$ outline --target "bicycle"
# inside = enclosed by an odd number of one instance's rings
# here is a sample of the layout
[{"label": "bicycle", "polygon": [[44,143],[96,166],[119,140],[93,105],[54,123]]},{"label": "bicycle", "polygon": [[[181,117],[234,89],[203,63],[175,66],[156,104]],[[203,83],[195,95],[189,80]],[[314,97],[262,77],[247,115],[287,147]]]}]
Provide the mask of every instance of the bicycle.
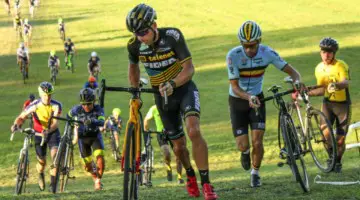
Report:
[{"label": "bicycle", "polygon": [[[293,120],[287,109],[283,96],[294,92],[295,89],[288,90],[284,92],[279,93],[280,86],[274,85],[268,89],[268,93],[270,91],[275,95],[264,98],[259,101],[264,102],[274,99],[277,106],[279,110],[278,121],[278,143],[280,150],[280,158],[288,160],[286,162],[290,167],[295,178],[295,179],[300,185],[304,192],[308,192],[310,191],[308,175],[306,169],[305,162],[303,156],[305,153],[302,148],[301,142],[299,140],[297,132],[294,125]],[[281,136],[284,142],[284,147],[282,147]],[[278,166],[283,166],[284,163],[279,163]]]},{"label": "bicycle", "polygon": [[65,30],[63,28],[59,28],[58,30],[60,37],[60,38],[64,43],[65,41]]},{"label": "bicycle", "polygon": [[69,53],[67,56],[67,57],[66,61],[67,59],[66,66],[68,70],[70,69],[72,73],[74,73],[74,69],[73,58],[74,57],[73,53]]},{"label": "bicycle", "polygon": [[16,36],[18,40],[18,41],[22,41],[23,40],[23,36],[22,31],[23,33],[21,25],[18,25],[16,28]]},{"label": "bicycle", "polygon": [[[106,129],[106,132],[110,132],[110,142],[111,146],[112,154],[116,162],[118,162],[122,159],[120,159],[120,155],[119,148],[116,147],[116,143],[114,135],[114,131],[111,127],[111,129]],[[110,118],[110,125],[113,126],[113,122]]]},{"label": "bicycle", "polygon": [[[44,142],[44,135],[40,133],[36,133],[34,129],[30,128],[26,128],[24,129],[18,129],[17,131],[21,133],[25,134],[25,137],[22,149],[20,151],[17,169],[16,174],[16,179],[15,194],[19,195],[22,193],[26,191],[26,182],[29,177],[29,147],[32,147],[32,142],[34,135],[43,137],[40,145],[43,146]],[[16,131],[15,131],[11,134],[10,141],[13,141],[14,135]]]},{"label": "bicycle", "polygon": [[51,79],[50,77],[52,83],[55,85],[56,85],[56,78],[58,71],[56,66],[50,66],[50,75]]},{"label": "bicycle", "polygon": [[[297,99],[293,99],[292,101],[288,102],[288,110],[291,115],[294,110],[298,120],[298,123],[295,127],[297,131],[305,153],[310,152],[316,166],[322,171],[326,173],[331,171],[334,167],[337,153],[337,145],[331,124],[324,114],[319,110],[313,107],[308,99],[307,91],[300,94],[306,106],[305,112],[305,116],[302,117],[300,105]],[[283,80],[287,83],[292,83],[291,78],[287,77]],[[308,88],[309,90],[318,88],[321,86],[313,86]],[[323,134],[325,130],[329,131],[328,135]]]},{"label": "bicycle", "polygon": [[[142,159],[141,169],[144,169],[142,170],[141,171],[141,181],[140,185],[144,185],[148,187],[152,187],[152,181],[151,183],[152,173],[155,173],[155,170],[153,169],[154,165],[153,163],[154,159],[154,154],[153,147],[151,142],[152,138],[151,134],[164,134],[163,132],[159,132],[150,130],[148,131],[144,131],[145,137],[145,154],[143,154],[144,156]],[[145,184],[143,181],[145,178]]]},{"label": "bicycle", "polygon": [[55,166],[57,169],[55,179],[55,187],[54,185],[51,192],[56,193],[58,187],[57,186],[57,185],[60,180],[60,183],[59,188],[60,192],[64,192],[66,189],[67,184],[69,179],[75,179],[75,176],[70,176],[70,171],[74,170],[74,146],[77,142],[77,138],[72,138],[73,129],[73,125],[70,123],[77,123],[82,124],[83,122],[75,120],[59,117],[52,116],[51,119],[57,119],[62,121],[66,121],[64,132],[63,136],[62,136],[60,141],[58,150],[52,165],[53,169]]},{"label": "bicycle", "polygon": [[25,85],[26,83],[26,74],[27,76],[26,71],[26,62],[22,59],[21,58],[19,62],[19,66],[21,69],[22,76],[23,82]]},{"label": "bicycle", "polygon": [[[147,84],[141,80],[142,83],[139,88],[115,87],[106,86],[105,79],[102,79],[101,83],[100,92],[100,104],[102,108],[104,105],[105,91],[111,91],[128,92],[133,95],[130,101],[130,109],[129,119],[127,123],[124,138],[123,151],[122,149],[123,154],[121,158],[121,170],[124,171],[124,175],[123,188],[124,188],[123,195],[123,200],[134,199],[138,199],[138,193],[140,182],[141,149],[141,133],[144,130],[142,122],[142,115],[140,110],[141,106],[140,93],[159,93],[158,90],[153,89],[149,88],[142,88],[141,86]],[[167,97],[165,93],[164,107],[167,104]]]}]

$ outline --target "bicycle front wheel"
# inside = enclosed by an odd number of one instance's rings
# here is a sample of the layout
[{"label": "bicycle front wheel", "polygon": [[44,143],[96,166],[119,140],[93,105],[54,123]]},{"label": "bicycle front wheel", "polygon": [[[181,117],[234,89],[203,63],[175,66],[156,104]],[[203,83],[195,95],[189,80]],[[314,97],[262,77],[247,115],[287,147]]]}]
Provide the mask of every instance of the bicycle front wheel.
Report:
[{"label": "bicycle front wheel", "polygon": [[331,171],[335,165],[335,161],[337,153],[337,146],[335,138],[332,127],[330,123],[324,114],[320,110],[314,109],[310,111],[308,119],[308,143],[311,154],[315,163],[320,170],[327,173]]},{"label": "bicycle front wheel", "polygon": [[151,183],[152,178],[153,168],[153,153],[154,155],[153,149],[151,143],[146,149],[146,160],[145,171],[146,185],[149,187],[153,186],[152,185],[152,181]]},{"label": "bicycle front wheel", "polygon": [[289,165],[296,180],[300,185],[304,192],[310,192],[308,176],[303,156],[302,148],[293,122],[291,117],[289,114],[285,114],[283,115],[282,115],[280,119],[281,119],[280,126],[281,124],[281,129],[287,153],[287,162]]},{"label": "bicycle front wheel", "polygon": [[24,153],[22,153],[19,159],[17,170],[16,184],[15,193],[18,195],[22,193],[23,192],[25,192],[25,188],[24,184],[28,175],[27,173],[28,173],[28,153],[27,151]]},{"label": "bicycle front wheel", "polygon": [[130,123],[127,130],[124,159],[124,174],[123,189],[124,187],[123,198],[125,200],[130,200],[137,199],[138,193],[137,195],[138,185],[138,175],[136,175],[136,166],[135,139],[135,127],[133,123]]},{"label": "bicycle front wheel", "polygon": [[72,148],[67,143],[65,153],[63,159],[62,166],[61,164],[60,179],[60,188],[59,186],[60,192],[64,192],[65,191],[69,176],[70,168],[70,157],[72,154]]},{"label": "bicycle front wheel", "polygon": [[60,177],[60,176],[63,172],[63,166],[65,154],[65,143],[63,139],[60,142],[59,148],[55,159],[55,166],[52,167],[56,167],[56,170],[55,181],[52,186],[51,184],[51,189],[52,193],[56,193],[57,192],[57,188]]}]

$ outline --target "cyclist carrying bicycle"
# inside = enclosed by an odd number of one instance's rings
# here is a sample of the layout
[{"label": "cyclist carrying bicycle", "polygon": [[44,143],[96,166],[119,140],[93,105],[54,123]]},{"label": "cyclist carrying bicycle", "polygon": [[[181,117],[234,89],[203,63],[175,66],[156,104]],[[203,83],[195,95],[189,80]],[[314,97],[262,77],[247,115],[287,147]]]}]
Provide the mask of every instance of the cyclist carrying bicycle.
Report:
[{"label": "cyclist carrying bicycle", "polygon": [[98,84],[95,77],[91,76],[90,76],[87,82],[86,81],[83,87],[84,88],[90,88],[95,91],[96,90],[98,89]]},{"label": "cyclist carrying bicycle", "polygon": [[[250,170],[252,160],[251,181],[251,187],[257,187],[261,186],[259,171],[264,154],[263,137],[265,131],[266,113],[265,104],[261,104],[259,99],[264,98],[262,88],[265,70],[271,63],[278,69],[290,75],[294,81],[300,82],[300,74],[289,64],[280,57],[277,52],[267,46],[261,44],[262,34],[260,27],[255,21],[246,21],[241,26],[238,32],[238,38],[240,41],[241,45],[234,48],[228,52],[226,60],[227,60],[228,75],[230,83],[229,94],[230,115],[233,133],[238,148],[241,153],[241,161],[242,167],[246,170]],[[252,146],[252,159],[250,159],[249,133],[248,129],[249,125],[251,130]]]},{"label": "cyclist carrying bicycle", "polygon": [[17,13],[15,16],[13,21],[14,27],[15,30],[18,31],[18,29],[21,29],[23,25],[23,22],[21,18],[20,13]]},{"label": "cyclist carrying bicycle", "polygon": [[35,3],[36,0],[29,0],[29,12],[31,16],[32,19],[34,17]]},{"label": "cyclist carrying bicycle", "polygon": [[[211,185],[209,178],[208,155],[208,150],[206,142],[201,134],[200,127],[200,108],[199,93],[195,84],[191,79],[194,73],[194,68],[190,52],[186,44],[184,37],[179,29],[175,28],[158,28],[155,21],[157,18],[155,10],[149,6],[144,4],[139,4],[130,11],[126,18],[127,29],[135,35],[128,41],[129,62],[129,79],[132,87],[139,87],[140,72],[139,61],[143,63],[146,70],[149,76],[152,87],[158,89],[161,94],[154,94],[155,102],[159,110],[164,126],[167,135],[174,145],[174,153],[178,156],[186,170],[188,180],[186,185],[189,196],[197,198],[200,194],[196,179],[195,172],[190,163],[189,151],[186,147],[186,138],[182,126],[183,121],[180,113],[183,113],[188,135],[192,143],[192,150],[194,158],[200,173],[202,190],[205,199],[209,200],[218,198]],[[165,91],[169,97],[168,110],[162,108],[163,98]]]},{"label": "cyclist carrying bicycle", "polygon": [[33,29],[31,24],[29,23],[27,18],[25,18],[24,21],[23,28],[24,40],[26,47],[29,47],[31,44],[32,33]]},{"label": "cyclist carrying bicycle", "polygon": [[[164,159],[164,163],[166,164],[167,170],[167,179],[168,181],[172,181],[171,157],[169,145],[170,143],[171,148],[173,148],[173,144],[169,140],[165,134],[157,134],[157,140],[163,155]],[[144,120],[144,127],[145,131],[149,131],[149,126],[150,120],[154,119],[156,127],[156,131],[159,132],[163,132],[164,128],[163,124],[161,120],[159,112],[155,104],[149,110]],[[182,178],[182,165],[180,159],[176,156],[177,173],[178,183],[181,184],[185,182]]]},{"label": "cyclist carrying bicycle", "polygon": [[20,72],[22,72],[22,67],[21,62],[24,62],[26,67],[25,70],[26,68],[26,78],[28,78],[28,70],[30,62],[30,55],[28,50],[25,46],[24,43],[20,43],[19,48],[17,50],[17,64],[20,65]]},{"label": "cyclist carrying bicycle", "polygon": [[[101,133],[99,129],[101,127],[104,125],[105,118],[103,109],[98,104],[94,104],[95,100],[95,94],[93,90],[89,88],[85,88],[80,90],[80,105],[76,105],[69,111],[68,116],[70,118],[74,118],[85,123],[82,125],[78,125],[75,129],[74,135],[79,138],[78,143],[81,157],[84,163],[85,171],[89,172],[91,175],[95,184],[94,186],[95,190],[101,190],[102,188],[101,179],[103,175],[105,169],[104,148],[104,144]],[[96,159],[94,164],[92,157],[93,155]]]},{"label": "cyclist carrying bicycle", "polygon": [[[338,42],[334,39],[329,37],[326,37],[321,40],[319,45],[320,49],[320,54],[322,61],[315,67],[315,73],[317,84],[323,86],[322,88],[316,89],[309,92],[309,96],[324,96],[322,107],[322,111],[329,120],[332,125],[335,123],[338,155],[336,157],[336,162],[333,170],[338,173],[340,173],[342,169],[341,161],[346,148],[345,147],[345,140],[351,118],[351,102],[349,90],[349,86],[350,78],[348,65],[342,60],[336,58],[336,54],[339,48]],[[329,134],[325,129],[325,135]]]},{"label": "cyclist carrying bicycle", "polygon": [[[60,35],[60,39],[64,40],[65,38],[65,24],[62,18],[59,18],[58,21],[58,31]],[[61,33],[62,31],[64,35],[64,38],[62,38]]]},{"label": "cyclist carrying bicycle", "polygon": [[101,68],[100,59],[96,52],[92,52],[88,62],[88,71],[90,75],[96,77],[95,75],[96,73],[100,73],[101,72]]},{"label": "cyclist carrying bicycle", "polygon": [[[45,138],[46,138],[43,146],[40,145],[42,140],[42,136],[35,136],[35,148],[38,161],[36,168],[39,174],[39,187],[42,192],[45,188],[45,177],[44,172],[46,164],[46,155],[47,151],[46,146],[50,149],[51,160],[55,158],[60,140],[60,133],[58,127],[58,122],[55,118],[50,121],[50,116],[61,116],[62,108],[61,103],[51,98],[54,92],[54,88],[51,83],[45,82],[41,82],[38,88],[40,98],[31,103],[15,120],[13,126],[10,128],[13,133],[16,129],[21,127],[29,115],[33,115],[34,129],[36,132],[44,134]],[[50,181],[51,185],[55,184],[55,180],[56,168],[52,168],[50,171]]]},{"label": "cyclist carrying bicycle", "polygon": [[72,59],[73,57],[76,53],[76,49],[74,44],[71,40],[71,38],[67,38],[66,42],[64,44],[65,63],[66,66],[69,71],[70,68],[69,63],[70,65],[68,57],[71,56],[72,56],[70,62],[71,62],[73,66],[74,64]]},{"label": "cyclist carrying bicycle", "polygon": [[119,149],[119,135],[122,128],[122,119],[120,115],[121,115],[121,109],[119,108],[114,108],[112,111],[112,115],[109,116],[106,120],[104,124],[103,131],[109,130],[113,131],[114,135],[115,142],[116,144],[116,148]]},{"label": "cyclist carrying bicycle", "polygon": [[[51,70],[52,67],[55,67],[56,69],[56,74],[58,73],[60,66],[60,60],[58,56],[56,56],[56,52],[55,50],[51,50],[50,53],[48,61],[48,66]],[[50,71],[50,73],[50,78],[52,75]]]}]

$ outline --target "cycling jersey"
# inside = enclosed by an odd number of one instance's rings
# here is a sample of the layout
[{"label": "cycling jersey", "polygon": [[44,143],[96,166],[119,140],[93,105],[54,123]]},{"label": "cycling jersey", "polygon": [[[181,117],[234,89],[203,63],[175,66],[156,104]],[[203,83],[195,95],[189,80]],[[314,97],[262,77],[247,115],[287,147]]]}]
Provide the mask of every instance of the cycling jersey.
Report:
[{"label": "cycling jersey", "polygon": [[92,87],[90,83],[91,82],[86,82],[83,87],[84,88],[90,88],[94,90],[97,88],[98,88],[98,86],[97,82],[94,82]]},{"label": "cycling jersey", "polygon": [[65,41],[64,48],[67,54],[73,53],[74,52],[73,48],[74,50],[74,43],[72,42],[69,44],[66,42]]},{"label": "cycling jersey", "polygon": [[20,27],[22,25],[22,21],[21,18],[15,18],[14,21],[14,23],[18,26],[16,27]]},{"label": "cycling jersey", "polygon": [[57,101],[52,99],[49,104],[50,105],[46,105],[42,103],[41,99],[38,99],[33,102],[26,108],[26,112],[30,111],[33,115],[34,129],[35,131],[40,133],[49,128],[51,123],[49,120],[51,116],[60,116],[62,111],[62,107],[61,103]]},{"label": "cycling jersey", "polygon": [[25,101],[23,105],[23,109],[24,111],[27,107],[28,106],[29,106],[32,101],[29,99]]},{"label": "cycling jersey", "polygon": [[56,66],[57,62],[58,64],[58,59],[60,59],[56,56],[52,57],[54,56],[49,56],[48,62],[48,66],[51,67],[52,66]]},{"label": "cycling jersey", "polygon": [[65,24],[63,23],[59,23],[61,24],[57,24],[59,25],[58,29],[60,30],[58,31],[64,31],[65,29]]},{"label": "cycling jersey", "polygon": [[191,55],[188,49],[184,38],[182,34],[179,29],[173,28],[158,28],[159,38],[154,45],[150,46],[140,42],[136,37],[130,39],[127,46],[129,54],[130,63],[134,64],[138,64],[140,60],[143,64],[150,79],[152,86],[159,86],[160,84],[170,80],[174,78],[181,72],[182,68],[181,64],[187,60],[191,59]]},{"label": "cycling jersey", "polygon": [[[349,72],[349,67],[344,61],[335,59],[332,64],[328,65],[327,65],[322,62],[318,64],[315,70],[315,74],[317,81],[317,85],[322,85],[327,87],[329,83],[335,83],[340,82],[346,79],[348,80],[350,79]],[[329,94],[327,90],[325,90],[324,99],[326,101],[334,102],[338,102],[351,103],[349,91],[349,88],[344,88],[346,89],[336,90],[333,94]]]},{"label": "cycling jersey", "polygon": [[105,120],[103,108],[100,107],[100,105],[95,104],[93,110],[87,113],[82,107],[81,105],[77,105],[72,108],[68,113],[68,117],[73,118],[75,118],[80,121],[91,120],[91,124],[86,126],[81,124],[78,129],[79,137],[79,138],[86,137],[97,137],[97,134],[101,134],[100,133],[99,127],[104,125],[104,120]]},{"label": "cycling jersey", "polygon": [[27,48],[21,49],[23,48],[18,48],[17,51],[17,56],[24,59],[27,59],[29,55],[29,52]]},{"label": "cycling jersey", "polygon": [[24,24],[23,26],[23,30],[25,35],[29,34],[32,27],[30,24]]},{"label": "cycling jersey", "polygon": [[[287,63],[274,50],[267,46],[260,44],[258,50],[257,54],[251,58],[246,55],[244,50],[242,46],[236,47],[229,51],[227,55],[227,60],[228,76],[231,81],[235,79],[239,80],[239,85],[241,89],[248,93],[252,95],[259,95],[262,91],[263,82],[265,70],[269,65],[269,64],[273,64],[278,70],[283,70]],[[230,84],[229,92],[231,96],[239,98],[233,91]]]},{"label": "cycling jersey", "polygon": [[117,121],[112,115],[108,117],[107,120],[106,128],[109,129],[113,130],[118,131],[118,125],[122,123],[122,120],[120,116],[118,116]]},{"label": "cycling jersey", "polygon": [[157,105],[153,105],[149,110],[145,118],[148,120],[150,120],[154,118],[155,123],[156,127],[156,131],[161,132],[164,130],[164,127],[158,110],[156,106]]}]

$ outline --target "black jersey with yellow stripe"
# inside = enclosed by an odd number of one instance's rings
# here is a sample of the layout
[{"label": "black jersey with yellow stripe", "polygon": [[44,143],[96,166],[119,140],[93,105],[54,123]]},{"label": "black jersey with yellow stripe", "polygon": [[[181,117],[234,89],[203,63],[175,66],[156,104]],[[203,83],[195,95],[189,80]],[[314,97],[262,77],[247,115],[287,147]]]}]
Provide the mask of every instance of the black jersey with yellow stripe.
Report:
[{"label": "black jersey with yellow stripe", "polygon": [[191,59],[191,55],[189,51],[184,38],[180,30],[175,28],[158,28],[159,37],[155,44],[150,46],[145,44],[138,40],[135,36],[130,39],[127,46],[129,54],[129,59],[131,64],[138,64],[140,60],[145,68],[148,75],[149,75],[152,86],[157,86],[161,84],[174,78],[181,72],[182,68],[181,64],[187,60]]}]

